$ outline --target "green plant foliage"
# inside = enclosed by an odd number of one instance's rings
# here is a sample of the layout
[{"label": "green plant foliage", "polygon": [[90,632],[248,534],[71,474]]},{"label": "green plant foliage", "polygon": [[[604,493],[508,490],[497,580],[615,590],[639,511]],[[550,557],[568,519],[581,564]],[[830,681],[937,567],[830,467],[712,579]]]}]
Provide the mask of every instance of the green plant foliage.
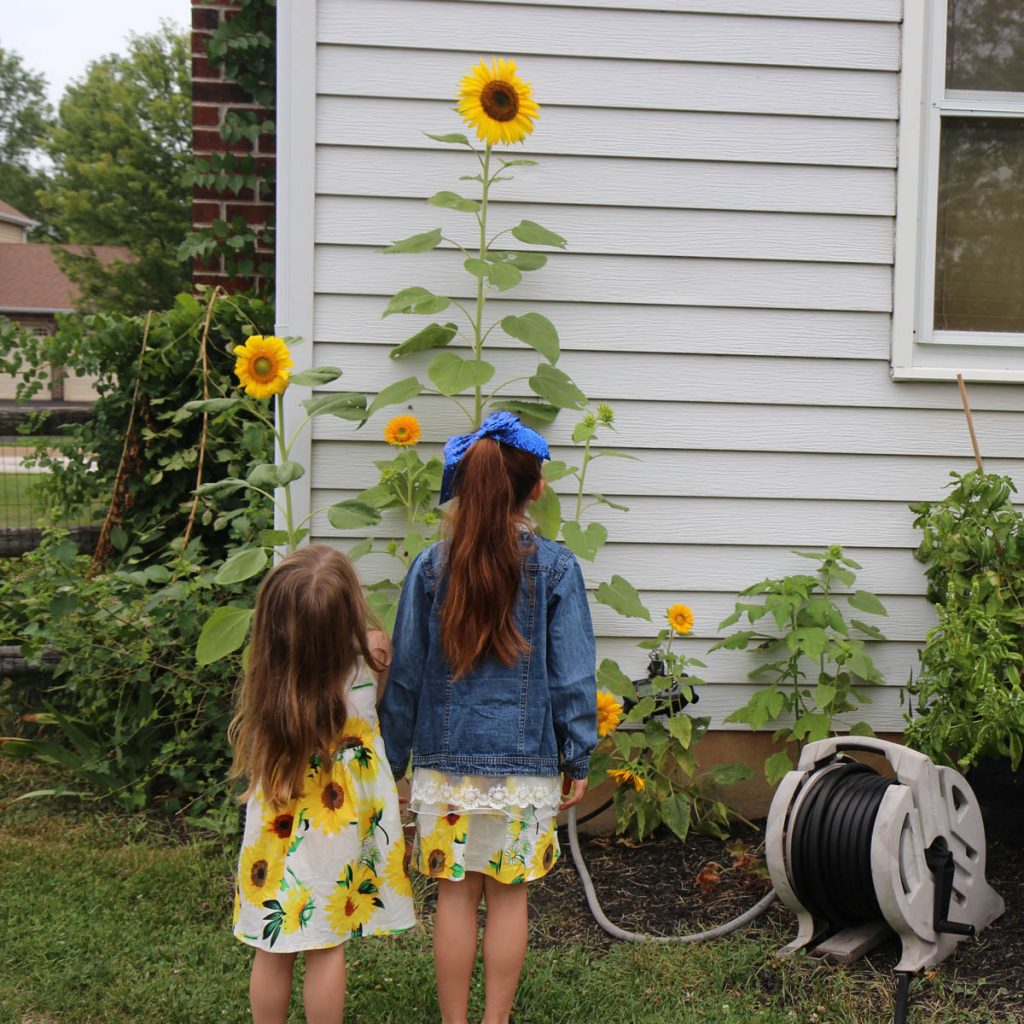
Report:
[{"label": "green plant foliage", "polygon": [[[816,574],[795,574],[776,579],[766,579],[742,591],[733,613],[718,626],[723,630],[744,619],[752,628],[733,633],[709,649],[762,649],[771,660],[758,665],[749,675],[764,684],[743,707],[730,714],[724,721],[745,723],[756,731],[781,718],[785,723],[776,730],[772,739],[798,744],[819,740],[844,727],[857,734],[870,734],[870,727],[859,721],[845,727],[844,716],[872,698],[856,684],[877,684],[884,681],[867,652],[863,638],[881,639],[878,629],[852,618],[848,623],[840,602],[870,614],[887,614],[879,599],[861,589],[845,596],[836,592],[837,587],[852,588],[860,566],[834,545],[821,552],[795,552],[819,563]],[[765,771],[769,783],[777,782],[794,765],[789,753],[782,750],[766,760]]]},{"label": "green plant foliage", "polygon": [[[78,373],[95,375],[98,395],[90,421],[65,429],[57,441],[47,440],[30,461],[49,472],[40,476],[40,492],[48,502],[55,521],[72,521],[79,512],[108,504],[123,456],[127,498],[117,512],[120,525],[144,557],[162,556],[167,545],[182,537],[191,513],[201,454],[204,488],[194,525],[206,556],[214,561],[269,526],[269,501],[239,486],[253,467],[272,457],[272,441],[265,430],[245,417],[254,400],[241,396],[232,375],[232,348],[249,333],[271,333],[273,309],[263,300],[241,295],[216,297],[210,320],[205,381],[201,351],[209,294],[203,300],[181,294],[169,310],[149,317],[102,314],[62,317],[54,337],[37,337],[13,330],[0,331],[0,371],[22,376],[21,397],[28,398],[42,386],[42,368],[58,363]],[[203,417],[185,407],[208,394],[205,445],[203,441]],[[129,419],[133,426],[126,442]]]},{"label": "green plant foliage", "polygon": [[929,598],[936,604],[939,621],[926,637],[919,674],[908,689],[917,702],[916,714],[908,715],[907,742],[936,760],[966,769],[983,757],[1005,757],[1018,769],[1024,754],[1024,689],[1021,682],[1024,652],[1024,517],[1011,501],[1016,489],[1010,478],[976,471],[953,475],[952,491],[941,501],[914,504],[915,524],[924,534],[915,556],[925,565]]},{"label": "green plant foliage", "polygon": [[[129,811],[152,807],[168,813],[200,816],[225,804],[228,751],[225,736],[231,705],[230,695],[241,666],[237,658],[198,668],[192,652],[208,614],[247,594],[247,584],[217,585],[213,569],[202,563],[200,542],[193,541],[181,557],[150,565],[146,570],[123,569],[89,577],[89,563],[61,531],[55,531],[34,551],[8,563],[0,583],[0,644],[18,644],[29,663],[42,667],[45,654],[57,657],[51,682],[11,693],[11,709],[24,711],[18,735],[0,739],[0,754],[36,760],[60,769],[60,781],[52,795],[71,794],[87,799],[114,803]],[[129,567],[142,552],[130,545],[123,555]]]}]

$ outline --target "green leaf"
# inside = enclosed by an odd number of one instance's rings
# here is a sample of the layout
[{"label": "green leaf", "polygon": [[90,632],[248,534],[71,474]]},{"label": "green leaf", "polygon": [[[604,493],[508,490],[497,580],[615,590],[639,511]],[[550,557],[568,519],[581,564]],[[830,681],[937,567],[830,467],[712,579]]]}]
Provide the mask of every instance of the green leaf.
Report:
[{"label": "green leaf", "polygon": [[748,724],[755,730],[762,729],[766,724],[779,716],[785,706],[785,697],[783,693],[770,688],[755,691],[745,705],[733,712],[725,718],[725,722],[740,722]]},{"label": "green leaf", "polygon": [[323,395],[304,400],[301,404],[310,416],[315,416],[327,414],[350,420],[362,420],[366,414],[366,395],[359,393],[345,392]]},{"label": "green leaf", "polygon": [[506,168],[520,166],[536,166],[538,162],[530,159],[520,159],[506,160],[499,158],[503,169]]},{"label": "green leaf", "polygon": [[835,697],[837,692],[836,686],[828,683],[820,683],[815,687],[814,696],[815,704],[817,708],[823,710],[831,704]]},{"label": "green leaf", "polygon": [[390,301],[381,318],[398,313],[430,315],[445,310],[450,304],[450,299],[446,297],[437,295],[425,288],[418,286],[413,286],[398,292]]},{"label": "green leaf", "polygon": [[567,241],[559,235],[530,220],[523,220],[513,228],[511,232],[516,239],[527,244],[543,245],[565,249]]},{"label": "green leaf", "polygon": [[382,249],[381,253],[420,253],[432,250],[440,244],[442,237],[441,228],[436,228],[429,231],[416,234],[397,241]]},{"label": "green leaf", "polygon": [[590,561],[594,559],[598,551],[607,540],[607,529],[599,523],[590,523],[584,531],[580,524],[574,520],[568,520],[563,525],[562,532],[564,542],[577,557]]},{"label": "green leaf", "polygon": [[869,592],[862,590],[858,590],[848,596],[848,601],[851,607],[866,613],[884,616],[888,616],[888,613],[884,606],[877,596]]},{"label": "green leaf", "polygon": [[415,352],[446,347],[458,332],[458,326],[454,323],[450,322],[443,325],[436,323],[432,323],[393,349],[390,354],[391,359],[398,359]]},{"label": "green leaf", "polygon": [[825,630],[819,627],[800,627],[789,632],[786,637],[787,644],[791,650],[801,652],[811,658],[819,658],[824,652],[828,644],[828,635]]},{"label": "green leaf", "polygon": [[502,261],[491,264],[488,274],[489,282],[500,291],[507,291],[519,284],[522,279],[522,273],[517,267],[510,263]]},{"label": "green leaf", "polygon": [[240,397],[236,398],[216,398],[190,401],[184,404],[183,408],[191,412],[204,412],[209,413],[220,412],[237,407],[242,403],[243,399]]},{"label": "green leaf", "polygon": [[305,370],[291,377],[289,383],[304,386],[320,386],[331,382],[343,375],[343,371],[338,367],[325,366]]},{"label": "green leaf", "polygon": [[560,460],[552,460],[544,464],[542,472],[545,481],[549,483],[553,482],[573,474],[576,470]]},{"label": "green leaf", "polygon": [[590,496],[598,502],[616,510],[624,512],[629,512],[629,507],[619,503],[615,502],[603,495],[598,493],[592,493]]},{"label": "green leaf", "polygon": [[564,372],[547,364],[541,364],[534,375],[529,380],[529,386],[540,397],[551,404],[563,408],[584,409],[588,403],[586,397]]},{"label": "green leaf", "polygon": [[688,715],[682,714],[671,717],[668,721],[668,729],[671,734],[683,747],[688,748],[692,740],[693,724],[692,720]]},{"label": "green leaf", "polygon": [[471,144],[465,135],[457,133],[452,133],[440,135],[427,133],[423,133],[429,138],[435,141],[447,144],[459,144],[471,147]]},{"label": "green leaf", "polygon": [[874,731],[870,725],[863,721],[858,721],[849,730],[851,735],[860,736],[875,736]]},{"label": "green leaf", "polygon": [[423,389],[423,385],[416,377],[409,377],[385,387],[377,396],[366,410],[365,414],[362,418],[362,423],[366,422],[375,412],[384,407],[405,402],[418,395]]},{"label": "green leaf", "polygon": [[378,524],[380,520],[380,512],[370,504],[354,499],[350,499],[331,506],[327,509],[327,519],[334,528],[341,530],[357,529]]},{"label": "green leaf", "polygon": [[831,725],[831,715],[823,713],[812,712],[801,716],[793,723],[792,732],[797,739],[805,739],[809,742],[813,742],[827,738],[829,734]]},{"label": "green leaf", "polygon": [[590,421],[586,417],[574,426],[572,434],[572,440],[574,444],[580,444],[592,439],[596,436],[597,430],[596,423]]},{"label": "green leaf", "polygon": [[263,547],[242,550],[235,553],[222,564],[215,576],[215,582],[222,585],[238,583],[254,576],[264,569],[268,562],[268,555]]},{"label": "green leaf", "polygon": [[436,357],[430,364],[427,370],[428,376],[441,394],[448,396],[456,395],[466,390],[485,384],[493,377],[495,370],[494,365],[482,360],[466,360],[452,353],[445,353]]},{"label": "green leaf", "polygon": [[638,592],[630,583],[620,576],[615,575],[610,582],[602,582],[597,589],[595,596],[597,601],[613,609],[623,616],[640,618],[650,621],[652,616],[649,611],[640,600]]},{"label": "green leaf", "polygon": [[614,660],[606,658],[601,661],[596,674],[597,686],[598,690],[604,690],[615,696],[635,701],[637,696],[634,684]]},{"label": "green leaf", "polygon": [[512,412],[519,416],[529,425],[546,425],[552,423],[558,415],[559,408],[546,403],[533,402],[525,400],[508,400],[495,403],[495,408]]},{"label": "green leaf", "polygon": [[781,781],[784,776],[794,767],[788,752],[780,751],[767,758],[764,764],[764,770],[766,778],[769,784],[774,785]]},{"label": "green leaf", "polygon": [[537,500],[531,503],[527,510],[528,515],[535,525],[538,533],[549,540],[556,540],[561,524],[561,507],[559,497],[553,489],[545,487]]},{"label": "green leaf", "polygon": [[212,664],[239,649],[244,643],[248,635],[253,609],[233,606],[224,606],[216,609],[203,626],[196,649],[196,661],[201,666]]},{"label": "green leaf", "polygon": [[449,191],[440,191],[426,200],[429,204],[439,207],[452,209],[461,212],[477,212],[481,206],[479,201],[462,197],[456,193]]},{"label": "green leaf", "polygon": [[535,271],[541,269],[546,265],[548,257],[542,253],[531,251],[507,253],[506,258],[520,270],[526,272]]},{"label": "green leaf", "polygon": [[875,640],[886,640],[885,636],[878,628],[873,625],[869,624],[857,619],[851,619],[851,625],[871,638]]},{"label": "green leaf", "polygon": [[280,464],[262,464],[255,467],[248,475],[247,482],[257,487],[264,488],[271,488],[282,487],[304,475],[305,469],[301,464],[292,459]]},{"label": "green leaf", "polygon": [[663,821],[682,842],[686,840],[690,825],[690,807],[686,796],[679,792],[674,792],[658,806]]},{"label": "green leaf", "polygon": [[472,275],[479,278],[488,277],[491,267],[491,262],[474,257],[469,257],[464,262],[464,268]]},{"label": "green leaf", "polygon": [[260,532],[260,543],[265,547],[274,547],[287,544],[289,539],[287,530],[267,529]]},{"label": "green leaf", "polygon": [[350,547],[346,553],[351,562],[355,562],[372,551],[373,545],[373,538],[365,538]]},{"label": "green leaf", "polygon": [[522,341],[537,351],[553,365],[557,363],[560,355],[559,337],[554,326],[546,317],[534,312],[530,312],[518,317],[510,315],[503,318],[500,322],[503,331],[510,336]]},{"label": "green leaf", "polygon": [[707,773],[712,782],[720,786],[729,786],[748,779],[752,777],[753,773],[749,766],[743,764],[731,763],[729,764],[715,765]]}]

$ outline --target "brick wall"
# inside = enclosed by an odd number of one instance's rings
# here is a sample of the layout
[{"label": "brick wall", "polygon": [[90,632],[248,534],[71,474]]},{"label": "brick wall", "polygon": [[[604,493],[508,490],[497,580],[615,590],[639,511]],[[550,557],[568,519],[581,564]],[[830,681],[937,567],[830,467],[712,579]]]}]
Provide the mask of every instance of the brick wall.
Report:
[{"label": "brick wall", "polygon": [[[231,109],[263,112],[273,119],[273,112],[257,106],[250,95],[236,84],[224,80],[219,69],[207,59],[205,43],[222,18],[230,18],[239,6],[229,0],[192,0],[192,102],[193,152],[197,157],[225,151],[254,155],[260,168],[273,167],[275,159],[275,140],[273,135],[262,135],[254,148],[247,140],[228,145],[221,138],[219,132],[225,113]],[[237,194],[230,191],[222,193],[196,186],[193,191],[193,224],[197,229],[208,226],[218,219],[230,222],[234,216],[241,216],[249,224],[261,227],[273,222],[274,198],[272,192],[261,200],[246,189]],[[193,282],[199,284],[221,284],[231,292],[250,288],[256,283],[256,278],[232,278],[225,271],[222,260],[211,265],[193,264]],[[260,251],[268,259],[273,259],[272,249]]]}]

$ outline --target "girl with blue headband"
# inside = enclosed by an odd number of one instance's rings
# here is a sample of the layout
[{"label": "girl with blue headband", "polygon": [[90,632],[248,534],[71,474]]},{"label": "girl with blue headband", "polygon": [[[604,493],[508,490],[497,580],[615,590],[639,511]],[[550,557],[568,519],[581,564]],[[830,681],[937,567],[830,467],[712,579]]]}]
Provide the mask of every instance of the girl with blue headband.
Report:
[{"label": "girl with blue headband", "polygon": [[394,777],[403,778],[412,759],[411,805],[418,825],[411,866],[439,881],[433,946],[442,1024],[466,1024],[470,983],[477,955],[477,910],[482,898],[487,906],[483,945],[485,992],[484,1024],[508,1022],[527,945],[527,883],[545,875],[560,857],[555,825],[558,811],[578,803],[586,792],[590,753],[596,743],[595,645],[582,574],[572,552],[532,533],[524,510],[543,491],[542,460],[550,458],[546,441],[510,413],[495,413],[474,433],[451,438],[446,445],[442,501],[454,497],[445,540],[427,549],[413,562],[399,601],[388,686],[381,708],[382,731]]}]

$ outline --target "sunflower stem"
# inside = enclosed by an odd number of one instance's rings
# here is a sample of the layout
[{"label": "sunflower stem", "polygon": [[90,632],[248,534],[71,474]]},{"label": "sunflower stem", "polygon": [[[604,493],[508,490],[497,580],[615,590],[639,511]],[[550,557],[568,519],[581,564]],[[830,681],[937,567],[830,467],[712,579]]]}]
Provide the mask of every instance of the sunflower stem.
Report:
[{"label": "sunflower stem", "polygon": [[[283,392],[276,395],[276,409],[277,413],[275,431],[282,464],[287,460],[290,447],[286,441],[284,433],[284,411]],[[295,541],[294,518],[290,484],[285,484],[283,488],[285,497],[285,506],[284,510],[288,537],[287,545],[289,554],[295,550],[296,545]]]},{"label": "sunflower stem", "polygon": [[[484,153],[483,162],[481,207],[479,216],[480,227],[479,257],[481,261],[486,260],[488,245],[486,227],[487,220],[488,194],[490,183],[489,167],[492,145],[488,143]],[[474,356],[478,363],[482,361],[482,349],[483,345],[482,326],[486,298],[483,276],[477,278],[477,308],[474,326]],[[479,429],[482,416],[482,385],[476,384],[474,390],[474,429]]]}]

